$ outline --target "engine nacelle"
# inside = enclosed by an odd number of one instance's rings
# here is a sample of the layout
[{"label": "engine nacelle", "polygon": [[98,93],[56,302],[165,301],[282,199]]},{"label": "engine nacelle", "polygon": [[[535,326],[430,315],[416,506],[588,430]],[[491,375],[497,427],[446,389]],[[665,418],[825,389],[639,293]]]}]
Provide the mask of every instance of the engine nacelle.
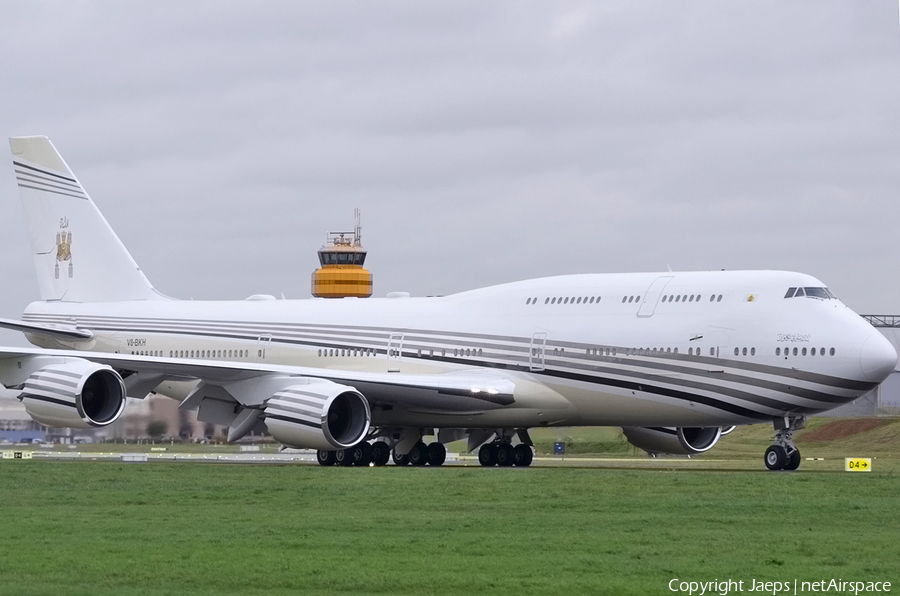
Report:
[{"label": "engine nacelle", "polygon": [[351,447],[364,440],[369,431],[371,415],[367,400],[354,388],[329,381],[312,380],[304,384],[299,381],[295,384],[288,386],[274,394],[265,404],[263,418],[270,434],[278,441],[286,445],[299,448],[332,450]]},{"label": "engine nacelle", "polygon": [[658,453],[684,455],[695,455],[709,450],[716,444],[721,435],[721,429],[717,427],[624,427],[623,430],[626,437],[631,444],[652,454]]},{"label": "engine nacelle", "polygon": [[102,427],[113,423],[123,412],[126,402],[126,389],[121,376],[111,367],[83,360],[74,360],[67,362],[45,366],[29,376],[20,395],[27,412],[34,420],[46,426],[76,428]]}]

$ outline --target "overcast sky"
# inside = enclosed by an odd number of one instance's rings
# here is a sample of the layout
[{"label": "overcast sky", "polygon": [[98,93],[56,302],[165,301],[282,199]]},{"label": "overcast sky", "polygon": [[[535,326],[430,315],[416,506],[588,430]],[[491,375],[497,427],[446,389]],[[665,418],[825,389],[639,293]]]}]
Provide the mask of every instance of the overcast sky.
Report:
[{"label": "overcast sky", "polygon": [[[351,229],[354,206],[362,209],[364,241],[377,295],[399,290],[419,295],[444,294],[501,282],[566,273],[730,269],[788,269],[816,275],[858,312],[900,314],[900,31],[897,1],[521,2],[4,2],[0,22],[0,130],[4,136],[49,135],[154,285],[163,293],[185,299],[243,298],[256,292],[307,298],[317,251],[329,230]],[[0,167],[0,317],[15,318],[38,293],[21,219],[21,207],[8,153],[5,167]],[[17,343],[17,334],[2,332],[2,343]]]}]

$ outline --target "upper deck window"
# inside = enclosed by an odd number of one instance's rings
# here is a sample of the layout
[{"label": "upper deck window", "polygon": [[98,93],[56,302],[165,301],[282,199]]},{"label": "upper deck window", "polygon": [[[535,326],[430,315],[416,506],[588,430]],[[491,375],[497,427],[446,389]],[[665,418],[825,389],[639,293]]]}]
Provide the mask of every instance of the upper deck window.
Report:
[{"label": "upper deck window", "polygon": [[790,287],[785,295],[785,298],[800,297],[809,297],[821,299],[838,299],[828,288],[822,287]]}]

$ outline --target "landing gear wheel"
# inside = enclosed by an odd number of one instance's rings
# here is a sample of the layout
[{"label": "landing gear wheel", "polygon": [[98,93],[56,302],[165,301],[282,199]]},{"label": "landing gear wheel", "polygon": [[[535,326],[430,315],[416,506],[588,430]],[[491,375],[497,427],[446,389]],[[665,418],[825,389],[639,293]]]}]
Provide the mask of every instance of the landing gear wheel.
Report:
[{"label": "landing gear wheel", "polygon": [[785,449],[779,445],[772,445],[766,450],[764,459],[766,467],[770,470],[779,470],[783,469],[788,461]]},{"label": "landing gear wheel", "polygon": [[514,465],[518,467],[526,467],[530,466],[533,460],[533,449],[529,446],[524,444],[520,444],[515,447],[515,460]]},{"label": "landing gear wheel", "polygon": [[497,465],[503,467],[511,467],[515,462],[515,452],[513,446],[507,443],[498,445],[497,450]]},{"label": "landing gear wheel", "polygon": [[328,450],[317,450],[317,460],[320,466],[333,466],[335,463],[335,452]]},{"label": "landing gear wheel", "polygon": [[792,471],[798,469],[801,461],[801,456],[799,450],[795,449],[788,457],[787,463],[785,464],[783,469]]},{"label": "landing gear wheel", "polygon": [[491,467],[497,464],[497,450],[495,445],[491,444],[484,444],[479,450],[478,456],[479,462],[483,467]]},{"label": "landing gear wheel", "polygon": [[428,447],[428,463],[432,466],[442,466],[446,459],[446,449],[444,445],[438,442],[433,442]]},{"label": "landing gear wheel", "polygon": [[380,441],[372,443],[372,462],[377,466],[385,466],[391,457],[390,449],[387,443]]},{"label": "landing gear wheel", "polygon": [[410,460],[408,455],[400,455],[394,450],[391,457],[394,463],[399,466],[406,466],[410,464]]},{"label": "landing gear wheel", "polygon": [[409,453],[409,461],[414,466],[424,466],[428,464],[429,460],[429,452],[428,447],[425,443],[420,441],[413,446]]},{"label": "landing gear wheel", "polygon": [[357,466],[368,466],[372,459],[372,446],[367,442],[363,442],[349,449],[348,449],[352,465]]},{"label": "landing gear wheel", "polygon": [[352,458],[350,453],[351,449],[343,449],[334,452],[335,454],[335,463],[339,466],[348,467],[352,465]]}]

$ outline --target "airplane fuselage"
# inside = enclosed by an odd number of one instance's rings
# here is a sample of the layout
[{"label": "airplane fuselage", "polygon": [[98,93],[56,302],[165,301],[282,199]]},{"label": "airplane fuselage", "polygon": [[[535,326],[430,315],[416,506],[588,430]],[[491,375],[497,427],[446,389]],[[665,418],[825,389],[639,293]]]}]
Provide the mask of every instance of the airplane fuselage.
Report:
[{"label": "airplane fuselage", "polygon": [[[515,406],[463,413],[432,410],[422,404],[373,410],[373,424],[423,427],[507,426],[632,425],[725,426],[821,412],[852,400],[874,388],[894,363],[893,348],[876,330],[828,292],[820,281],[806,274],[772,271],[707,272],[568,275],[510,283],[442,297],[409,298],[207,301],[148,300],[103,303],[35,302],[28,307],[22,319],[43,324],[77,325],[94,331],[91,342],[63,342],[39,335],[28,336],[37,345],[199,361],[272,363],[332,370],[437,374],[482,370],[511,379],[515,385]],[[785,297],[789,288],[813,288],[812,296]]]}]

